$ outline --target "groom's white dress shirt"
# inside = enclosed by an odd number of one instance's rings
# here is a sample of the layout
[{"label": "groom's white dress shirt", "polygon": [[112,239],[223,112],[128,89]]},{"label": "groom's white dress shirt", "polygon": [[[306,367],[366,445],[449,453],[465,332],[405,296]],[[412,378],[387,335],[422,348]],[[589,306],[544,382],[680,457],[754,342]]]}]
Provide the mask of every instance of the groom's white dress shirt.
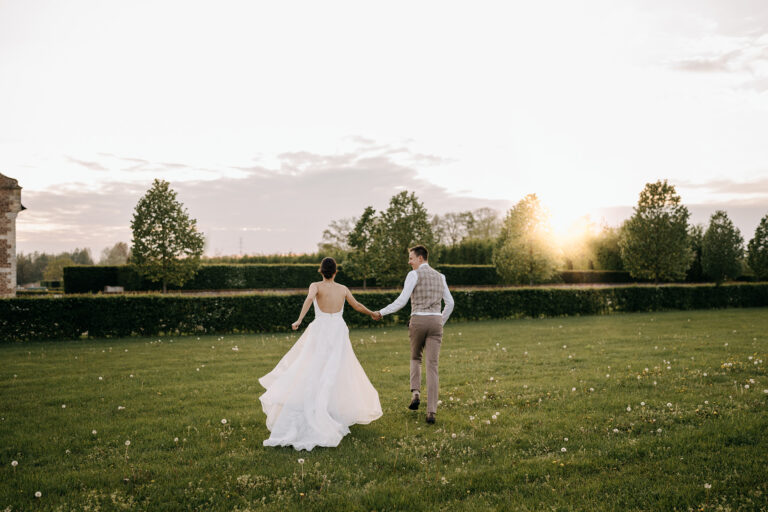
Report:
[{"label": "groom's white dress shirt", "polygon": [[[402,292],[398,298],[392,303],[379,311],[382,316],[396,312],[405,306],[409,300],[418,281],[418,275],[416,271],[412,270],[407,274]],[[445,306],[442,313],[420,312],[413,312],[412,315],[438,316],[442,316],[442,324],[445,325],[454,307],[454,301],[448,287],[445,276],[441,274],[443,282],[443,299]],[[423,263],[421,266],[429,267],[428,263]]]}]

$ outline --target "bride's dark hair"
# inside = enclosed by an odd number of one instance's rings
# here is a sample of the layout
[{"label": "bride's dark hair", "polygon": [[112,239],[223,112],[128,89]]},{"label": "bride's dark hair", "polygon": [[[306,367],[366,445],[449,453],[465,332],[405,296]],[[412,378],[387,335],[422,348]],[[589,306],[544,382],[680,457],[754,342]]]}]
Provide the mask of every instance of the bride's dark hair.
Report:
[{"label": "bride's dark hair", "polygon": [[320,273],[326,278],[330,279],[336,273],[337,265],[335,260],[331,257],[327,257],[322,260],[320,267]]}]

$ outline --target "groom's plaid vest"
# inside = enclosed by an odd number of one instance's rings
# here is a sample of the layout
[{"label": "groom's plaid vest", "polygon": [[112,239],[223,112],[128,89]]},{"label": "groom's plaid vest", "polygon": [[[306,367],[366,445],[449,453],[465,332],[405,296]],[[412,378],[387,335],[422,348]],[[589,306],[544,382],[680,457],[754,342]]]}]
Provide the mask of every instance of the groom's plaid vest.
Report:
[{"label": "groom's plaid vest", "polygon": [[412,313],[418,312],[441,313],[441,301],[444,290],[442,274],[427,265],[422,264],[417,270],[418,281],[410,297]]}]

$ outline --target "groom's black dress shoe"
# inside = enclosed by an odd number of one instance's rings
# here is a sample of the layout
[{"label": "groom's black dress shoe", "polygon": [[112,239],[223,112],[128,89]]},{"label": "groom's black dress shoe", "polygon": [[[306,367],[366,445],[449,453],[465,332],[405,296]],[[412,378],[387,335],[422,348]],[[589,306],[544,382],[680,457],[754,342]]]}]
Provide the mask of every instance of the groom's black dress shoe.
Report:
[{"label": "groom's black dress shoe", "polygon": [[428,413],[426,417],[426,423],[430,424],[434,424],[435,422],[435,414],[433,413]]},{"label": "groom's black dress shoe", "polygon": [[419,396],[415,396],[412,400],[408,407],[408,408],[412,410],[416,410],[418,409],[420,404],[420,400]]}]

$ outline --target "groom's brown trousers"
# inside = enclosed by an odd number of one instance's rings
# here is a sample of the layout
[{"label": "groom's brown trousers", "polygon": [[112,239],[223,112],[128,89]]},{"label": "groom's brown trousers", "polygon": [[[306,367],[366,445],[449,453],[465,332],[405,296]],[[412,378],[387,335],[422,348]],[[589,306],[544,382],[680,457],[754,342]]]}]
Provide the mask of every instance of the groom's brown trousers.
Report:
[{"label": "groom's brown trousers", "polygon": [[443,331],[442,316],[436,315],[411,315],[409,326],[409,334],[411,346],[410,379],[410,386],[412,391],[421,389],[421,372],[422,352],[426,358],[427,386],[427,413],[436,413],[439,391],[438,363]]}]

